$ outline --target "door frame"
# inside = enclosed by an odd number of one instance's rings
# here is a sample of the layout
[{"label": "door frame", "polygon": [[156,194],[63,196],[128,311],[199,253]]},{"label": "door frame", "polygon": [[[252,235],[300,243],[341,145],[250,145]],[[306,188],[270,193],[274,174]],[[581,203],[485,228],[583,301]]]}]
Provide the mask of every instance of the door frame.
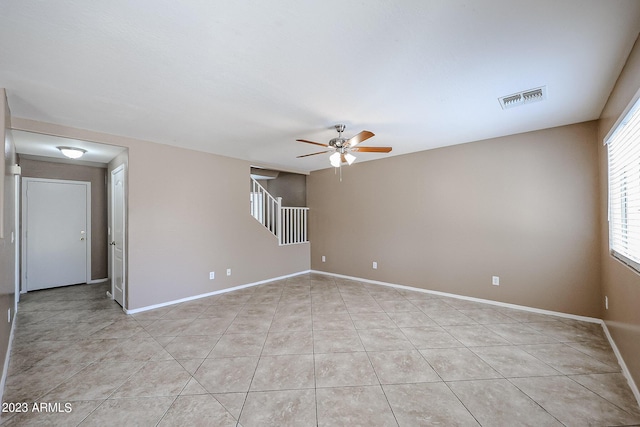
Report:
[{"label": "door frame", "polygon": [[86,238],[86,272],[85,283],[91,282],[91,244],[92,240],[91,225],[91,182],[87,181],[80,181],[56,179],[22,177],[21,194],[21,206],[22,210],[21,221],[22,226],[21,231],[21,293],[28,293],[26,276],[27,266],[27,231],[28,226],[27,219],[27,195],[29,182],[45,182],[63,184],[85,185],[86,189]]},{"label": "door frame", "polygon": [[[123,292],[122,301],[122,309],[126,311],[127,303],[127,293],[128,287],[127,274],[127,214],[127,184],[126,165],[123,163],[110,171],[110,185],[109,211],[110,215],[109,222],[109,229],[108,238],[110,244],[113,240],[114,226],[115,195],[114,186],[114,175],[120,172],[123,172],[122,211],[122,232],[123,236],[122,249],[122,288]],[[111,284],[111,298],[115,301],[115,285],[113,280],[115,276],[114,247],[110,245],[109,254],[110,261],[109,269],[109,273]]]}]

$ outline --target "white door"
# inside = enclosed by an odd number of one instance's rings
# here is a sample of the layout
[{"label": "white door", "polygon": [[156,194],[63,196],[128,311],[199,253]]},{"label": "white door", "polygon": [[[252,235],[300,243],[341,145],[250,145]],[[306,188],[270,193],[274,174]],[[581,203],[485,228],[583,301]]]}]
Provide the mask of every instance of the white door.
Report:
[{"label": "white door", "polygon": [[111,215],[111,249],[112,271],[111,277],[113,298],[123,307],[125,307],[125,175],[124,164],[111,171],[111,206],[112,210]]},{"label": "white door", "polygon": [[23,246],[24,278],[27,291],[84,283],[89,280],[90,264],[90,182],[23,178]]}]

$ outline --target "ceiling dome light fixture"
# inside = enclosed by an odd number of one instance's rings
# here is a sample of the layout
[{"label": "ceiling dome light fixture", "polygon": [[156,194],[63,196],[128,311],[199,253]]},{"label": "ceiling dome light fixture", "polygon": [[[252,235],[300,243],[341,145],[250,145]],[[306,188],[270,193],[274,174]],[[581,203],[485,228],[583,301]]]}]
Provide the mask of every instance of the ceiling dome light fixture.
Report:
[{"label": "ceiling dome light fixture", "polygon": [[83,155],[88,151],[83,149],[72,147],[60,146],[56,147],[60,150],[63,155],[69,158],[73,159],[77,159],[83,156]]}]

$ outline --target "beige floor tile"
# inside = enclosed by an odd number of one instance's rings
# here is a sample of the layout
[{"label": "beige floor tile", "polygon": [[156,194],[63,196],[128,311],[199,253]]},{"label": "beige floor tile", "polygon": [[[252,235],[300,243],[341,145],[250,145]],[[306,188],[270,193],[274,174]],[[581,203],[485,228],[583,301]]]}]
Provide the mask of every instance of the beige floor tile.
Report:
[{"label": "beige floor tile", "polygon": [[242,356],[258,356],[261,354],[266,338],[266,333],[236,334],[225,333],[218,341],[213,349],[209,354],[209,358],[231,357]]},{"label": "beige floor tile", "polygon": [[276,310],[275,314],[275,318],[293,316],[302,316],[304,317],[311,316],[311,301],[305,302],[291,302],[281,301]]},{"label": "beige floor tile", "polygon": [[264,355],[306,354],[313,354],[313,335],[310,329],[304,331],[296,331],[270,332],[266,340],[262,353]]},{"label": "beige floor tile", "polygon": [[570,378],[622,409],[635,416],[640,416],[640,408],[629,386],[627,379],[620,373],[611,373],[609,374],[597,374],[570,376]]},{"label": "beige floor tile", "polygon": [[486,324],[485,326],[511,343],[515,345],[549,343],[557,343],[558,341],[553,338],[538,332],[524,323],[502,323],[500,324]]},{"label": "beige floor tile", "polygon": [[312,315],[319,314],[348,314],[347,308],[345,304],[341,301],[336,303],[316,303],[315,300],[312,300]]},{"label": "beige floor tile", "polygon": [[412,304],[422,311],[428,315],[432,312],[447,311],[454,308],[439,298],[428,298],[430,299],[414,300],[413,299]]},{"label": "beige floor tile", "polygon": [[205,359],[203,358],[200,358],[196,359],[176,359],[176,360],[186,371],[192,375],[194,374]]},{"label": "beige floor tile", "polygon": [[477,324],[477,322],[465,315],[459,311],[454,309],[450,309],[446,310],[430,311],[424,313],[441,326],[473,325]]},{"label": "beige floor tile", "polygon": [[613,367],[603,363],[565,344],[540,344],[538,345],[526,345],[520,346],[520,348],[564,374],[570,375],[573,374],[582,374],[605,373],[620,372],[619,366]]},{"label": "beige floor tile", "polygon": [[350,353],[339,353],[315,354],[315,365],[316,387],[333,387],[352,386],[375,385],[379,384],[377,377],[366,353],[362,352],[354,352]]},{"label": "beige floor tile", "polygon": [[204,317],[206,318],[200,318],[196,319],[188,325],[181,331],[180,335],[189,335],[187,336],[200,335],[217,336],[223,334],[228,328],[233,320],[232,318]]},{"label": "beige floor tile", "polygon": [[219,403],[237,419],[239,419],[240,415],[246,399],[247,393],[220,393],[216,394],[211,394]]},{"label": "beige floor tile", "polygon": [[455,348],[451,349],[435,349],[419,350],[433,368],[444,381],[501,378],[501,375],[467,348]]},{"label": "beige floor tile", "polygon": [[474,418],[445,384],[441,382],[435,383],[426,383],[395,385],[382,385],[383,389],[400,427],[427,426],[431,425],[454,426],[480,426]]},{"label": "beige floor tile", "polygon": [[559,427],[564,426],[535,402],[505,379],[490,380],[458,381],[447,384],[470,412],[483,426],[528,426],[532,427],[555,426]]},{"label": "beige floor tile", "polygon": [[475,309],[459,309],[460,312],[475,321],[480,324],[504,324],[517,323],[516,320],[500,312],[500,311],[489,308],[477,308]]},{"label": "beige floor tile", "polygon": [[196,336],[179,336],[175,338],[164,347],[167,352],[177,359],[189,359],[206,358],[217,343],[221,335],[200,335]]},{"label": "beige floor tile", "polygon": [[314,353],[320,353],[343,352],[364,351],[364,347],[357,332],[354,328],[353,330],[324,330],[314,331],[313,335],[314,345]]},{"label": "beige floor tile", "polygon": [[397,325],[391,319],[387,313],[382,312],[378,313],[355,313],[351,314],[351,318],[353,322],[356,329],[374,329],[393,328],[397,328]]},{"label": "beige floor tile", "polygon": [[294,315],[278,316],[277,314],[272,323],[269,331],[272,332],[297,331],[312,331],[312,317],[309,311],[309,315]]},{"label": "beige floor tile", "polygon": [[511,344],[507,340],[482,325],[464,325],[460,326],[443,326],[443,329],[450,333],[455,338],[467,347],[478,346],[484,346],[507,345]]},{"label": "beige floor tile", "polygon": [[178,336],[190,323],[194,321],[194,319],[166,319],[155,320],[155,321],[145,328],[150,335],[154,337],[173,336]]},{"label": "beige floor tile", "polygon": [[269,330],[272,322],[272,315],[262,316],[248,316],[238,315],[233,321],[227,329],[225,333],[230,334],[262,333],[266,334]]},{"label": "beige floor tile", "polygon": [[383,310],[388,313],[395,312],[415,312],[420,310],[408,300],[403,298],[404,299],[392,300],[388,300],[378,301],[378,303]]},{"label": "beige floor tile", "polygon": [[141,397],[166,396],[178,396],[192,376],[175,360],[168,361],[149,361],[138,371],[134,374],[109,397],[112,398]]},{"label": "beige floor tile", "polygon": [[368,355],[381,384],[395,384],[442,381],[429,364],[417,350],[403,350],[400,351],[369,352]]},{"label": "beige floor tile", "polygon": [[210,394],[203,386],[199,384],[195,378],[191,377],[187,384],[180,393],[180,395],[193,395]]},{"label": "beige floor tile", "polygon": [[35,402],[45,394],[84,368],[89,364],[78,364],[47,366],[36,366],[16,374],[7,377],[3,398],[4,402]]},{"label": "beige floor tile", "polygon": [[128,317],[112,323],[100,330],[95,332],[91,335],[91,339],[97,340],[98,339],[116,339],[120,340],[125,338],[143,336],[147,336],[145,329],[134,319]]},{"label": "beige floor tile", "polygon": [[393,313],[388,313],[389,317],[393,320],[397,327],[434,327],[438,326],[435,322],[422,312],[391,312]]},{"label": "beige floor tile", "polygon": [[393,329],[369,329],[357,330],[364,347],[368,351],[404,350],[415,348],[399,328]]},{"label": "beige floor tile", "polygon": [[500,346],[496,347],[475,347],[470,349],[472,351],[503,376],[508,378],[513,377],[546,376],[560,375],[560,373],[523,350],[513,346]]},{"label": "beige floor tile", "polygon": [[316,411],[315,390],[311,389],[309,390],[291,390],[260,392],[250,392],[247,396],[246,401],[239,420],[243,427],[265,427],[269,426],[280,427],[295,427],[316,426]]},{"label": "beige floor tile", "polygon": [[569,378],[563,376],[553,377],[519,378],[510,380],[513,384],[530,397],[552,415],[567,426],[583,426],[628,425],[640,424],[640,417],[628,413]]},{"label": "beige floor tile", "polygon": [[96,426],[101,427],[109,425],[116,426],[132,425],[145,426],[156,425],[163,416],[174,400],[174,397],[147,397],[143,398],[115,399],[106,400],[79,425],[83,427]]},{"label": "beige floor tile", "polygon": [[129,338],[121,340],[120,344],[113,350],[108,353],[101,358],[101,362],[115,362],[138,361],[145,361],[157,358],[163,359],[167,357],[172,358],[156,340],[152,338]]},{"label": "beige floor tile", "polygon": [[327,330],[354,330],[355,327],[351,318],[349,314],[326,315],[327,314],[315,314],[312,316],[313,322],[312,326],[314,331]]},{"label": "beige floor tile", "polygon": [[350,387],[324,388],[316,390],[318,427],[349,426],[397,426],[395,419],[388,402],[380,386],[369,386],[365,387]]},{"label": "beige floor tile", "polygon": [[[132,315],[125,315],[120,307],[105,296],[107,286],[83,286],[34,292],[24,295],[20,303],[4,395],[6,399],[69,402],[75,407],[71,414],[26,414],[2,418],[3,425],[76,425],[85,419],[88,425],[121,423],[120,414],[130,412],[129,422],[154,425],[162,416],[164,425],[198,424],[198,420],[189,418],[203,412],[217,425],[341,425],[395,425],[431,425],[441,423],[452,425],[554,425],[554,416],[567,425],[603,425],[639,422],[640,411],[600,325],[570,319],[317,274],[308,274]],[[160,395],[165,401],[140,396]]]},{"label": "beige floor tile", "polygon": [[421,327],[401,328],[402,332],[417,349],[446,348],[463,347],[463,345],[449,333],[439,326],[437,327]]},{"label": "beige floor tile", "polygon": [[314,371],[314,355],[283,355],[281,356],[262,356],[259,361],[257,368],[252,381],[250,391],[256,391],[313,388],[315,387]]},{"label": "beige floor tile", "polygon": [[211,393],[247,392],[256,369],[258,361],[258,357],[235,357],[231,358],[206,359],[201,365],[193,376],[205,389]]},{"label": "beige floor tile", "polygon": [[[591,330],[576,327],[565,322],[559,320],[555,321],[550,321],[527,323],[532,328],[561,342],[576,342],[590,340],[596,338]],[[596,337],[601,339],[601,334]]]},{"label": "beige floor tile", "polygon": [[55,365],[81,363],[90,363],[102,358],[119,345],[119,341],[115,339],[104,339],[98,340],[86,339],[82,339],[77,341],[67,343],[66,347],[48,356],[40,361],[38,365]]},{"label": "beige floor tile", "polygon": [[201,395],[179,396],[173,403],[158,425],[158,427],[168,427],[173,426],[177,427],[188,426],[205,426],[236,427],[237,420],[210,394]]},{"label": "beige floor tile", "polygon": [[66,401],[89,400],[104,399],[108,397],[133,374],[143,367],[144,362],[103,362],[91,364],[68,379],[52,390],[43,397],[43,401]]},{"label": "beige floor tile", "polygon": [[617,358],[608,341],[596,340],[589,340],[591,341],[569,342],[565,344],[599,361],[617,369],[619,366]]}]

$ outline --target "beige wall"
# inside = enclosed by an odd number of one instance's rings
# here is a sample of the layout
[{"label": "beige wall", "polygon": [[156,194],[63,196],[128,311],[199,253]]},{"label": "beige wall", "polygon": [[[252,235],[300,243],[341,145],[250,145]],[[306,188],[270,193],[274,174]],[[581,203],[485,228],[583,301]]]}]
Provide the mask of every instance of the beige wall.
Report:
[{"label": "beige wall", "polygon": [[640,275],[624,265],[609,254],[608,245],[607,198],[607,152],[603,142],[606,135],[618,119],[634,96],[640,88],[640,42],[636,41],[635,45],[602,113],[601,117],[597,142],[599,149],[600,164],[601,226],[602,243],[601,248],[602,282],[603,294],[609,298],[609,309],[604,311],[604,318],[607,326],[636,384],[640,384]]},{"label": "beige wall", "polygon": [[16,245],[11,240],[11,234],[16,233],[15,226],[15,195],[14,191],[15,179],[13,175],[9,174],[9,167],[16,164],[16,158],[15,147],[8,131],[10,124],[10,116],[5,89],[0,89],[0,136],[3,142],[3,148],[2,171],[4,179],[0,179],[0,184],[3,184],[4,201],[0,207],[3,212],[4,237],[0,237],[0,368],[4,366],[6,354],[8,347],[12,323],[5,321],[7,310],[11,310],[13,323],[13,315],[15,300],[15,269]]},{"label": "beige wall", "polygon": [[[310,214],[313,269],[580,315],[601,317],[601,303],[599,257],[598,164],[595,121],[449,147],[352,165],[344,168],[342,183],[331,169],[314,172],[307,179]],[[491,286],[492,275],[500,276],[500,286]],[[378,270],[372,270],[372,261],[378,261]],[[327,256],[326,264],[321,262],[321,255]]]},{"label": "beige wall", "polygon": [[306,175],[298,174],[294,173],[280,172],[276,179],[260,181],[261,183],[273,197],[282,197],[282,205],[286,207],[306,207]]},{"label": "beige wall", "polygon": [[21,158],[20,163],[22,170],[22,177],[57,179],[91,182],[91,280],[102,279],[108,277],[107,266],[107,200],[105,175],[107,168],[102,168],[34,160]]},{"label": "beige wall", "polygon": [[[133,309],[308,270],[309,266],[309,244],[279,247],[275,238],[250,216],[248,190],[250,163],[239,160],[111,135],[92,132],[17,118],[12,118],[14,128],[128,147],[128,178],[128,308]],[[216,271],[216,279],[212,281],[208,279],[209,271]],[[232,277],[224,275],[227,268],[232,268]]]}]

